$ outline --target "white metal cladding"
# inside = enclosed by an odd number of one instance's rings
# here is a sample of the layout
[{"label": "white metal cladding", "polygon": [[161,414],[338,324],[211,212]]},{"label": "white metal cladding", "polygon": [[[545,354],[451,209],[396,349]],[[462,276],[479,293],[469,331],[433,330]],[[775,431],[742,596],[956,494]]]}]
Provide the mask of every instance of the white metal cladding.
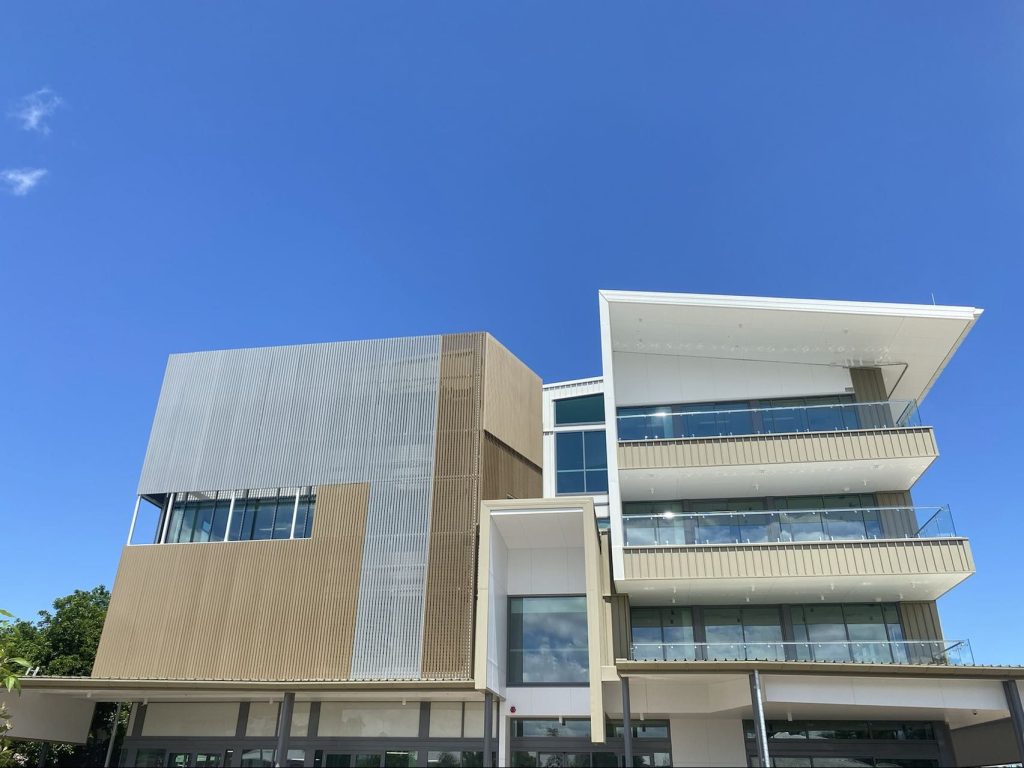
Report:
[{"label": "white metal cladding", "polygon": [[351,677],[358,679],[419,677],[436,433],[441,337],[425,337],[208,352],[170,357],[139,487],[140,494],[223,488],[239,489],[362,482],[370,483]]},{"label": "white metal cladding", "polygon": [[205,352],[170,356],[139,485],[139,494],[312,485],[430,477],[433,465],[440,336]]}]

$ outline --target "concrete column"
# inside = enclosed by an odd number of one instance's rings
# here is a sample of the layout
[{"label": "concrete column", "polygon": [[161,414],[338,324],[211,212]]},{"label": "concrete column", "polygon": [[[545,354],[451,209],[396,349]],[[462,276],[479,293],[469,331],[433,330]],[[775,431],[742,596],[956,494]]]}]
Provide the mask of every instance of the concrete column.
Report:
[{"label": "concrete column", "polygon": [[493,766],[492,756],[493,748],[493,694],[490,690],[484,692],[484,729],[483,752],[483,765],[488,767]]},{"label": "concrete column", "polygon": [[761,680],[759,671],[755,670],[750,675],[750,681],[751,697],[755,730],[755,737],[759,762],[762,767],[770,766],[770,759],[761,690]]},{"label": "concrete column", "polygon": [[631,719],[629,681],[628,677],[621,677],[622,700],[624,760],[627,768],[632,768],[633,760]]},{"label": "concrete column", "polygon": [[1024,760],[1024,707],[1021,700],[1019,689],[1015,680],[1007,680],[1002,683],[1018,750],[1017,760]]},{"label": "concrete column", "polygon": [[279,713],[279,718],[275,762],[275,766],[287,766],[287,756],[290,740],[290,731],[295,699],[295,694],[291,692],[286,692],[283,697]]}]

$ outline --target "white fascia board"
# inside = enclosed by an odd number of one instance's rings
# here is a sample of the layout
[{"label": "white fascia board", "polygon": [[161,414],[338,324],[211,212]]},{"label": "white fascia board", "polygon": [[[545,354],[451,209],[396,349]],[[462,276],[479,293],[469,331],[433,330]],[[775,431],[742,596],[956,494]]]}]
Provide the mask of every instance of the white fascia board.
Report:
[{"label": "white fascia board", "polygon": [[599,295],[607,303],[660,304],[688,306],[776,310],[932,318],[955,319],[973,322],[984,312],[979,308],[961,306],[850,301],[698,294],[600,290]]},{"label": "white fascia board", "polygon": [[623,552],[624,536],[622,523],[621,504],[617,450],[618,443],[616,409],[614,386],[613,360],[609,300],[605,291],[599,291],[599,308],[602,369],[604,386],[608,487],[608,511],[610,524],[612,553],[612,579],[619,579],[624,572],[624,556]]},{"label": "white fascia board", "polygon": [[543,389],[557,389],[562,387],[586,384],[600,384],[603,380],[603,376],[596,376],[594,377],[590,377],[572,380],[566,380],[547,383],[543,384]]}]

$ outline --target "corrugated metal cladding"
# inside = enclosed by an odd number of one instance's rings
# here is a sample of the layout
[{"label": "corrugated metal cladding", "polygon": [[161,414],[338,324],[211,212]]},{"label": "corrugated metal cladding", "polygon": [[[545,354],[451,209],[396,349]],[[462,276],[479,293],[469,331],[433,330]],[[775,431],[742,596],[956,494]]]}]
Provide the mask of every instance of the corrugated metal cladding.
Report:
[{"label": "corrugated metal cladding", "polygon": [[139,487],[139,494],[171,492],[370,482],[370,493],[359,582],[358,618],[353,645],[351,674],[354,679],[419,677],[422,629],[435,449],[441,336],[422,337],[207,352],[172,356],[167,369]]}]

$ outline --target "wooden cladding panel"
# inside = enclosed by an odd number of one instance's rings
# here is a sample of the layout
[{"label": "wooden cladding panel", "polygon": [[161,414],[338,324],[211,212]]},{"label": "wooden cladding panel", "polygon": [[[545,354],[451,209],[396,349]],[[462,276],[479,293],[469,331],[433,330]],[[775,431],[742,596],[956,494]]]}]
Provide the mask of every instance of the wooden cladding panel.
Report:
[{"label": "wooden cladding panel", "polygon": [[725,545],[645,548],[630,548],[624,554],[624,579],[765,578],[811,576],[876,575],[973,573],[974,565],[969,546],[965,539],[855,542],[817,542],[813,544]]},{"label": "wooden cladding panel", "polygon": [[904,632],[907,640],[931,640],[942,639],[943,636],[936,603],[932,601],[924,601],[920,602],[901,602],[899,606]]},{"label": "wooden cladding panel", "polygon": [[319,486],[312,539],[133,546],[124,549],[92,677],[100,678],[214,680],[343,680],[349,678],[369,488],[367,483]]},{"label": "wooden cladding panel", "polygon": [[538,467],[543,465],[542,400],[542,381],[537,375],[491,336],[486,335],[484,374],[483,428]]},{"label": "wooden cladding panel", "polygon": [[485,433],[482,458],[483,470],[481,479],[483,500],[503,500],[509,497],[519,499],[539,498],[543,495],[541,469],[537,466],[489,433]]},{"label": "wooden cladding panel", "polygon": [[809,433],[640,441],[620,443],[618,453],[620,470],[719,466],[804,463],[837,461],[935,457],[938,453],[931,428],[900,428],[896,429],[817,433]]},{"label": "wooden cladding panel", "polygon": [[850,374],[856,402],[882,402],[887,400],[888,398],[881,369],[876,367],[862,367],[858,368],[850,368]]},{"label": "wooden cladding panel", "polygon": [[477,333],[442,336],[438,406],[438,424],[423,630],[421,676],[427,679],[471,679],[477,519],[480,499],[480,468],[483,367],[485,335]]}]

